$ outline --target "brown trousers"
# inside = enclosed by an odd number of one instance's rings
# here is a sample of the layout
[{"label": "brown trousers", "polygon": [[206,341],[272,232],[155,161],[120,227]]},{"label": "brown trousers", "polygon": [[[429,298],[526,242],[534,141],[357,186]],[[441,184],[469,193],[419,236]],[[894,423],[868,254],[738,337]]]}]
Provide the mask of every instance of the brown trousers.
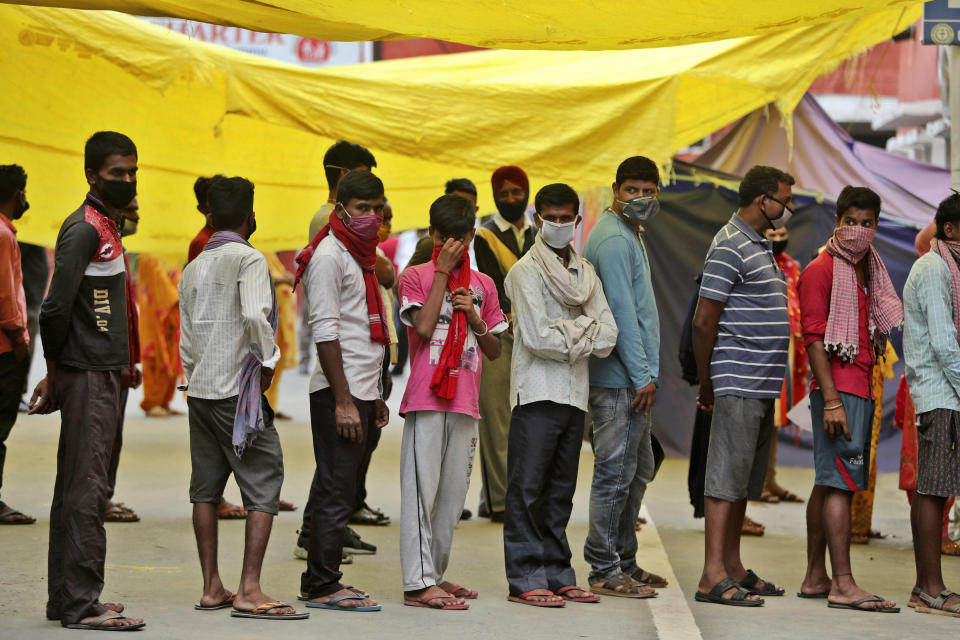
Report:
[{"label": "brown trousers", "polygon": [[60,619],[62,625],[75,624],[85,617],[103,614],[106,608],[98,601],[103,588],[106,541],[103,519],[108,497],[111,493],[110,473],[115,454],[115,446],[120,428],[122,388],[120,371],[88,371],[64,367],[57,370],[55,385],[61,416],[61,430],[57,459],[57,474],[51,510],[48,561],[48,590],[47,619]]}]

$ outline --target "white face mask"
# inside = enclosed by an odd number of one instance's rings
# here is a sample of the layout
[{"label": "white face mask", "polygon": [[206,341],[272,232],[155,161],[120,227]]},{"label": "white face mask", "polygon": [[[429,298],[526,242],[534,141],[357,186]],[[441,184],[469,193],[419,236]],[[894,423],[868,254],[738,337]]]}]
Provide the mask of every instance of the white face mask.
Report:
[{"label": "white face mask", "polygon": [[544,241],[547,245],[555,249],[563,249],[574,241],[576,222],[560,224],[542,220],[542,227],[540,231]]}]

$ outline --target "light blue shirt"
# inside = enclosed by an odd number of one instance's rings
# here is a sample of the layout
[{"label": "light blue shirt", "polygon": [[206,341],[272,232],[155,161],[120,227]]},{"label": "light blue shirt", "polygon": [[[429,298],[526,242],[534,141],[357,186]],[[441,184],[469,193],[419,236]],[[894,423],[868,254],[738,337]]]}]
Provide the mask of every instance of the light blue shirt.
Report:
[{"label": "light blue shirt", "polygon": [[590,386],[619,389],[641,389],[651,382],[658,383],[660,336],[659,316],[651,280],[649,261],[643,241],[631,227],[618,216],[607,209],[601,216],[589,235],[583,251],[583,257],[593,264],[600,279],[619,332],[614,351],[606,358],[590,357]]},{"label": "light blue shirt", "polygon": [[937,253],[930,251],[914,263],[905,284],[903,297],[905,318],[903,337],[903,346],[906,377],[917,414],[937,409],[960,411],[960,345],[957,341],[957,332],[952,315],[951,277],[948,267]]}]

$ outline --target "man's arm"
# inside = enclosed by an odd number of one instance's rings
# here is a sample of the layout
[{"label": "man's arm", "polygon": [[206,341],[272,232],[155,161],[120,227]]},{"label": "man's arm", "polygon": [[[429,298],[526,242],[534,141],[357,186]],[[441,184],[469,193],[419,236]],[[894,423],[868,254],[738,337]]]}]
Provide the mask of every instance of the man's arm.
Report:
[{"label": "man's arm", "polygon": [[376,258],[375,269],[375,274],[379,284],[388,290],[393,288],[396,278],[396,274],[392,262],[384,256],[378,253]]},{"label": "man's arm", "polygon": [[957,341],[957,332],[952,315],[952,307],[949,301],[952,295],[948,271],[946,278],[940,274],[925,270],[917,274],[920,278],[917,283],[918,303],[926,321],[932,347],[945,376],[955,393],[960,397],[960,345]]},{"label": "man's arm", "polygon": [[693,321],[693,345],[699,380],[699,392],[697,403],[702,410],[708,413],[712,412],[714,403],[713,388],[710,371],[713,350],[717,339],[719,318],[727,303],[700,296],[698,301]]},{"label": "man's arm", "polygon": [[195,366],[195,361],[193,355],[193,332],[192,319],[190,315],[190,311],[187,304],[184,304],[184,290],[183,286],[186,279],[186,274],[178,286],[179,302],[180,324],[180,342],[179,349],[182,366],[187,386],[188,386]]},{"label": "man's arm", "polygon": [[360,442],[362,438],[362,429],[359,413],[353,400],[343,368],[342,354],[339,340],[317,342],[316,347],[319,361],[323,372],[330,386],[335,402],[335,419],[338,436],[354,442]]},{"label": "man's arm", "polygon": [[602,283],[599,278],[595,278],[596,286],[593,294],[583,307],[584,314],[596,320],[596,331],[590,343],[591,349],[589,354],[598,357],[607,357],[615,347],[619,335],[619,331],[605,295]]},{"label": "man's arm", "polygon": [[58,360],[67,340],[74,303],[87,267],[96,252],[99,242],[97,232],[87,223],[76,223],[66,229],[58,240],[54,257],[54,268],[49,290],[42,304],[39,321],[44,353],[47,360]]},{"label": "man's arm", "polygon": [[241,318],[244,324],[244,333],[247,339],[251,353],[262,363],[263,367],[274,370],[280,358],[280,351],[275,342],[274,330],[268,319],[273,306],[273,287],[268,265],[264,256],[258,252],[248,254],[242,258],[238,279]]},{"label": "man's arm", "polygon": [[26,327],[23,323],[19,301],[20,291],[22,291],[22,282],[17,281],[10,259],[17,254],[16,247],[16,241],[12,234],[5,234],[4,241],[9,243],[4,256],[0,260],[0,327],[12,344],[14,356],[17,361],[21,361],[26,357],[28,352],[26,335]]},{"label": "man's arm", "polygon": [[[574,331],[577,337],[582,337],[593,321],[583,316],[574,320],[565,321],[561,318],[552,318],[548,316],[540,285],[541,277],[533,269],[524,269],[521,264],[511,270],[505,279],[505,291],[512,301],[514,325],[520,340],[529,351],[540,358],[562,362],[570,362],[570,340]],[[564,331],[564,322],[569,322],[568,331]]]},{"label": "man's arm", "polygon": [[476,270],[490,277],[493,281],[497,291],[498,298],[502,310],[506,313],[511,313],[511,303],[504,289],[504,280],[505,276],[501,266],[486,240],[477,234],[474,239],[474,256],[476,260]]}]

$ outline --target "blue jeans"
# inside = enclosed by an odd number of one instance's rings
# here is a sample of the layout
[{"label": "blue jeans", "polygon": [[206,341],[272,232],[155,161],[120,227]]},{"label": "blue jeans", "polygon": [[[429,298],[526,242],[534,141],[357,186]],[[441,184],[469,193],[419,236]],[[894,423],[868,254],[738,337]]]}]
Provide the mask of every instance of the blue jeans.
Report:
[{"label": "blue jeans", "polygon": [[637,570],[636,556],[637,542],[635,526],[647,485],[653,479],[655,468],[651,437],[651,416],[633,412],[631,402],[636,393],[631,389],[614,389],[591,387],[589,401],[592,422],[592,445],[595,459],[589,510],[589,532],[584,548],[584,558],[591,566],[590,583],[595,584],[622,572],[629,575]]}]

